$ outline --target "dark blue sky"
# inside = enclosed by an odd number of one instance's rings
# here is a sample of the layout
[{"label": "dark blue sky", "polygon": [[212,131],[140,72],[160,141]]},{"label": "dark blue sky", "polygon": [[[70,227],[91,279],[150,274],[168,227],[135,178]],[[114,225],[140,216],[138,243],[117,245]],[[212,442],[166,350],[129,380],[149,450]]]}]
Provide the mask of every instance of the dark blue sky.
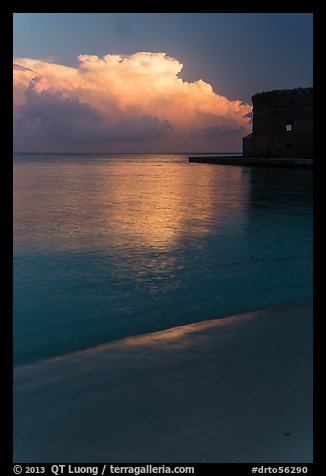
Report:
[{"label": "dark blue sky", "polygon": [[253,94],[264,90],[312,86],[312,14],[292,13],[285,14],[263,13],[222,14],[218,13],[104,13],[59,14],[55,13],[22,14],[14,14],[14,56],[46,59],[66,65],[74,65],[78,54],[92,54],[100,56],[110,53],[131,54],[140,51],[164,52],[185,64],[180,76],[187,81],[202,79],[211,84],[214,90],[230,99],[239,99],[248,102]]}]

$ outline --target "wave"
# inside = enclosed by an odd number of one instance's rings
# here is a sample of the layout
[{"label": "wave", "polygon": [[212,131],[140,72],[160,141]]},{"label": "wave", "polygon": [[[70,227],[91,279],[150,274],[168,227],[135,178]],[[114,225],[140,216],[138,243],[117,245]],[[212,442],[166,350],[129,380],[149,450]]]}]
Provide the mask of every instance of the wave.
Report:
[{"label": "wave", "polygon": [[262,316],[272,316],[281,312],[285,312],[300,308],[311,307],[312,303],[312,299],[302,299],[298,300],[281,303],[266,307],[258,307],[235,314],[208,319],[187,324],[149,332],[131,335],[114,340],[110,340],[102,343],[76,350],[68,350],[63,353],[44,358],[35,359],[28,361],[16,362],[14,366],[16,370],[32,366],[46,364],[53,361],[61,361],[67,358],[83,357],[92,354],[110,349],[144,346],[155,346],[159,345],[162,347],[166,346],[175,348],[185,348],[192,344],[191,336],[218,326],[223,326]]}]

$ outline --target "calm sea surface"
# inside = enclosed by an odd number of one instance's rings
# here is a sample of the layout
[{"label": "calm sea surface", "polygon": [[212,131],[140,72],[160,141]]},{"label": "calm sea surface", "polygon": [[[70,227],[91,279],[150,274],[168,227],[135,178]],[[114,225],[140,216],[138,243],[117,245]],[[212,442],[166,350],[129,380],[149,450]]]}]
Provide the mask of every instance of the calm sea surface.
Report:
[{"label": "calm sea surface", "polygon": [[51,154],[14,154],[14,348],[16,365],[91,347],[124,337],[229,315],[277,304],[309,299],[312,294],[312,171],[189,164],[187,155]]}]

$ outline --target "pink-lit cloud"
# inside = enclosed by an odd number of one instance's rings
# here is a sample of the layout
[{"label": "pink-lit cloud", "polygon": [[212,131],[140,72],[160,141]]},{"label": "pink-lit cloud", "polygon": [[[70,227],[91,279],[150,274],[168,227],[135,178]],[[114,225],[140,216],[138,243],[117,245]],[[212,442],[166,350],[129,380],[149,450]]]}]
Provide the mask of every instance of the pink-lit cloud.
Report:
[{"label": "pink-lit cloud", "polygon": [[248,118],[252,107],[239,100],[232,101],[214,92],[211,86],[202,80],[187,83],[179,75],[183,66],[178,60],[162,53],[139,52],[129,56],[107,55],[102,58],[94,55],[80,55],[76,66],[72,67],[29,58],[14,58],[14,132],[15,148],[19,150],[126,151],[223,151],[241,149],[241,139],[251,128]]}]

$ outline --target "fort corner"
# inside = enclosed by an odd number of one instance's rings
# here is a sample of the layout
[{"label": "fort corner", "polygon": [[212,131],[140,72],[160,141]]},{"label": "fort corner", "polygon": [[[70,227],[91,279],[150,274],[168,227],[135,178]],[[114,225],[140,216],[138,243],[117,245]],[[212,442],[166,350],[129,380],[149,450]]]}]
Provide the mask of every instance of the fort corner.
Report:
[{"label": "fort corner", "polygon": [[313,87],[309,88],[302,88],[278,90],[257,93],[252,97],[253,107],[253,117],[252,132],[243,138],[243,155],[233,156],[211,155],[189,157],[189,162],[206,163],[222,165],[247,166],[263,166],[305,168],[313,168]]}]

